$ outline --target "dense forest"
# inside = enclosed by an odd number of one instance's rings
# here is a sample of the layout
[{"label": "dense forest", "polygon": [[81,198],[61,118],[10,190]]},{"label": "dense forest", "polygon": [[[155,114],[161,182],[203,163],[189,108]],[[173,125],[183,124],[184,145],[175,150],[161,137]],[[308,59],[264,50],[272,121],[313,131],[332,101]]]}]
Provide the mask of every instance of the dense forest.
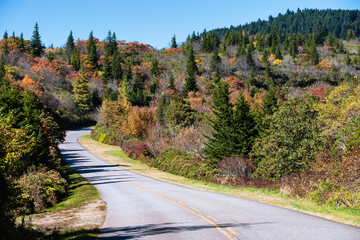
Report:
[{"label": "dense forest", "polygon": [[[295,197],[307,197],[317,203],[360,210],[360,150],[360,97],[359,72],[360,66],[359,11],[305,10],[287,14],[227,30],[221,29],[190,35],[184,43],[178,44],[174,35],[169,49],[157,50],[144,43],[120,41],[112,31],[101,41],[91,31],[87,40],[75,40],[71,31],[63,47],[43,47],[37,23],[31,40],[5,32],[0,44],[1,53],[0,72],[0,166],[1,190],[0,227],[11,225],[14,216],[39,211],[55,203],[67,193],[66,176],[62,176],[61,165],[57,144],[63,140],[65,128],[97,123],[91,137],[100,142],[119,146],[131,157],[159,169],[190,178],[237,186],[273,189]],[[332,23],[340,26],[339,32],[328,22],[329,17]]]},{"label": "dense forest", "polygon": [[285,14],[279,13],[278,17],[269,16],[268,20],[260,20],[235,27],[233,25],[229,28],[221,28],[213,30],[217,33],[218,37],[224,36],[228,30],[237,32],[241,31],[245,31],[252,35],[260,33],[269,33],[272,31],[281,31],[282,34],[291,34],[295,33],[308,34],[314,33],[321,25],[325,36],[330,33],[337,38],[345,38],[349,32],[351,30],[355,36],[360,37],[360,22],[358,21],[360,17],[360,11],[356,10],[326,10],[308,9],[302,10],[298,9],[296,12],[288,10]]}]

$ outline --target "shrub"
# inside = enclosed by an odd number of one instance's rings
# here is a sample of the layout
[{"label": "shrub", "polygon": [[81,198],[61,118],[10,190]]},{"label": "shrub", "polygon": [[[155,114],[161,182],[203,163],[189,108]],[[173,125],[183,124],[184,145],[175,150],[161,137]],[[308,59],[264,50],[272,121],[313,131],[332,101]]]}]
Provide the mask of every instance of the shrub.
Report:
[{"label": "shrub", "polygon": [[21,188],[22,192],[21,198],[25,201],[32,201],[34,205],[34,211],[39,212],[43,210],[47,207],[53,206],[66,194],[67,190],[67,184],[65,179],[55,170],[40,169],[36,171],[31,170],[21,176],[17,181],[17,182]]},{"label": "shrub", "polygon": [[128,142],[124,142],[122,146],[122,150],[131,158],[135,159],[136,160],[144,160],[144,158],[148,158],[152,157],[152,155],[150,151],[150,147],[144,143],[143,142],[135,141],[126,141]]},{"label": "shrub", "polygon": [[245,158],[237,156],[231,156],[226,158],[225,158],[217,164],[217,168],[222,176],[233,177],[250,177],[254,169],[254,166],[251,161],[247,158]]}]

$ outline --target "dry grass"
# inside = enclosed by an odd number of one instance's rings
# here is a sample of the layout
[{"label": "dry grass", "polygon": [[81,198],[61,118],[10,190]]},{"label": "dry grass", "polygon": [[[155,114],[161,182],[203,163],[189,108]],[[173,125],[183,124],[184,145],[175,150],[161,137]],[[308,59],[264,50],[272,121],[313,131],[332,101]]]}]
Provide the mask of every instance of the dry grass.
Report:
[{"label": "dry grass", "polygon": [[310,200],[301,198],[294,198],[281,194],[277,191],[272,191],[264,189],[243,188],[220,185],[212,183],[193,180],[157,170],[130,158],[118,147],[104,144],[95,141],[90,138],[90,134],[79,139],[79,142],[92,153],[104,160],[112,164],[116,164],[121,165],[125,168],[132,171],[161,180],[193,188],[211,191],[225,194],[253,200],[290,209],[325,218],[331,220],[360,227],[360,212],[355,210],[342,208],[342,209],[324,206],[320,206]]}]

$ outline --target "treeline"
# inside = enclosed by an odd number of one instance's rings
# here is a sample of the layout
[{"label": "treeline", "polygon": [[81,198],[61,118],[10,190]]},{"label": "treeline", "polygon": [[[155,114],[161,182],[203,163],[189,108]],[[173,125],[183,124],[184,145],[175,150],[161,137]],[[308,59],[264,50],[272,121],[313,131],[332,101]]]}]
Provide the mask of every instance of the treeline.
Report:
[{"label": "treeline", "polygon": [[296,12],[288,10],[285,14],[279,13],[277,17],[269,16],[268,20],[260,20],[235,27],[231,26],[230,28],[222,28],[213,30],[220,38],[225,35],[227,31],[233,32],[244,31],[252,35],[267,33],[267,34],[273,31],[280,31],[283,35],[296,33],[307,34],[313,33],[321,26],[323,29],[325,35],[330,33],[337,38],[345,38],[350,30],[355,36],[360,37],[360,11],[356,10],[330,10],[306,9],[302,10],[298,9]]}]

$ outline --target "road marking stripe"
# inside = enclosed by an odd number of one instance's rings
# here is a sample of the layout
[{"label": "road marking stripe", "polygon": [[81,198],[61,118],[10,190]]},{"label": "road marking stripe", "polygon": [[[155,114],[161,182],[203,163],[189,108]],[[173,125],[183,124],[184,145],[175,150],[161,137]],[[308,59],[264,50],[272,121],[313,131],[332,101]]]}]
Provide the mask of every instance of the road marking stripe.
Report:
[{"label": "road marking stripe", "polygon": [[215,221],[219,221],[217,219],[211,216],[206,216],[209,218]]},{"label": "road marking stripe", "polygon": [[[228,238],[232,240],[236,240],[236,238],[227,232],[222,228],[218,225],[209,219],[197,212],[183,205],[182,205],[175,201],[159,195],[154,193],[149,192],[147,192],[164,199],[173,203],[194,214],[198,216],[208,222],[212,225],[218,230],[222,233]],[[141,189],[136,185],[129,182],[124,182],[140,190],[146,192],[142,189]]]},{"label": "road marking stripe", "polygon": [[179,203],[184,205],[186,204],[180,201],[176,201]]},{"label": "road marking stripe", "polygon": [[189,207],[192,209],[198,212],[199,212],[201,211],[193,207]]},{"label": "road marking stripe", "polygon": [[229,227],[227,227],[227,231],[228,229],[231,233],[235,234],[238,234],[233,228]]}]

